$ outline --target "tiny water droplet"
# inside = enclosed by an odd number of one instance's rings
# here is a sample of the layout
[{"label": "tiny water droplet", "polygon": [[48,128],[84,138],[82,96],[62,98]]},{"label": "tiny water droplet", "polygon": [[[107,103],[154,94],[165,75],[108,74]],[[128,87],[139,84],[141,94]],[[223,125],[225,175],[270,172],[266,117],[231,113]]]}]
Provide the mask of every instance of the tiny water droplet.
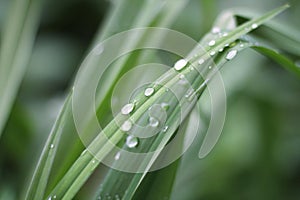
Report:
[{"label": "tiny water droplet", "polygon": [[161,130],[164,132],[166,132],[167,131],[169,127],[167,126],[166,126]]},{"label": "tiny water droplet", "polygon": [[115,200],[120,200],[120,197],[117,193],[115,196]]},{"label": "tiny water droplet", "polygon": [[194,90],[193,89],[189,89],[185,95],[186,98],[189,98],[194,92]]},{"label": "tiny water droplet", "polygon": [[181,59],[177,61],[174,66],[175,70],[179,71],[180,70],[184,68],[187,64],[188,63],[185,59]]},{"label": "tiny water droplet", "polygon": [[55,196],[54,194],[53,199],[56,199],[56,195]]},{"label": "tiny water droplet", "polygon": [[135,105],[132,103],[128,103],[130,104],[127,104],[124,106],[123,107],[121,110],[121,113],[125,115],[126,115],[132,112],[134,108]]},{"label": "tiny water droplet", "polygon": [[93,165],[95,163],[97,162],[94,160],[92,160]]},{"label": "tiny water droplet", "polygon": [[253,24],[252,24],[251,28],[254,29],[255,29],[259,26],[255,23]]},{"label": "tiny water droplet", "polygon": [[215,40],[211,40],[208,44],[210,46],[214,46],[216,44]]},{"label": "tiny water droplet", "polygon": [[54,144],[51,144],[50,147],[52,150],[54,148]]},{"label": "tiny water droplet", "polygon": [[224,37],[228,36],[228,33],[226,32],[225,31],[222,35],[222,37]]},{"label": "tiny water droplet", "polygon": [[206,61],[204,59],[200,59],[198,62],[200,65],[204,63]]},{"label": "tiny water droplet", "polygon": [[243,48],[244,46],[243,42],[242,44],[241,42],[240,47]]},{"label": "tiny water droplet", "polygon": [[187,80],[186,80],[184,75],[182,73],[179,77],[180,79],[179,84],[183,85],[187,84]]},{"label": "tiny water droplet", "polygon": [[212,69],[212,66],[209,66],[208,69]]},{"label": "tiny water droplet", "polygon": [[121,153],[119,152],[118,151],[115,155],[114,159],[117,160],[119,160],[120,159]]},{"label": "tiny water droplet", "polygon": [[132,122],[128,120],[127,120],[122,124],[120,129],[125,132],[128,132],[132,127]]},{"label": "tiny water droplet", "polygon": [[191,66],[189,67],[190,71],[193,71],[195,69],[193,68],[195,67]]},{"label": "tiny water droplet", "polygon": [[48,199],[48,200],[52,200],[52,199],[51,195]]},{"label": "tiny water droplet", "polygon": [[229,46],[229,43],[228,43],[223,46],[227,47]]},{"label": "tiny water droplet", "polygon": [[213,27],[212,29],[212,33],[214,33],[215,34],[220,32],[222,30],[218,27]]},{"label": "tiny water droplet", "polygon": [[215,51],[211,51],[210,54],[212,56],[213,56],[217,53]]},{"label": "tiny water droplet", "polygon": [[162,104],[161,102],[161,106],[164,110],[168,110],[169,108],[170,107],[168,103],[163,102]]},{"label": "tiny water droplet", "polygon": [[147,88],[144,93],[144,95],[148,97],[152,95],[154,92],[154,88]]},{"label": "tiny water droplet", "polygon": [[129,148],[133,148],[137,146],[138,144],[138,138],[131,135],[129,135],[126,139],[126,144]]},{"label": "tiny water droplet", "polygon": [[155,118],[154,117],[150,117],[149,120],[149,125],[152,127],[157,127],[159,125],[159,121]]},{"label": "tiny water droplet", "polygon": [[236,50],[231,50],[231,52],[230,50],[226,56],[226,58],[228,61],[233,59],[237,54],[238,51]]},{"label": "tiny water droplet", "polygon": [[220,48],[222,49],[219,49],[219,52],[223,52],[224,48]]},{"label": "tiny water droplet", "polygon": [[179,78],[182,79],[184,79],[186,77],[182,74],[180,74]]}]

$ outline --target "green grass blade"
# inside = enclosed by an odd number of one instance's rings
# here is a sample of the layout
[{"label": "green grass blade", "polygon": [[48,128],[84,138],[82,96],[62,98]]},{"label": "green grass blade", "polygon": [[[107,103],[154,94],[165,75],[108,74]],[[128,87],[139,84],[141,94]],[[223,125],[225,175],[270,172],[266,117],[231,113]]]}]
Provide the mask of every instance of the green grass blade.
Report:
[{"label": "green grass blade", "polygon": [[1,44],[0,61],[0,130],[0,137],[5,124],[8,117],[20,84],[24,75],[33,45],[35,33],[36,33],[41,5],[42,0],[17,0],[13,2],[12,9],[8,16],[8,20],[4,29],[5,31],[3,35]]},{"label": "green grass blade", "polygon": [[60,112],[59,116],[55,123],[51,132],[48,138],[35,170],[28,188],[25,199],[31,200],[32,199],[37,199],[35,200],[43,199],[45,194],[46,188],[53,163],[56,153],[60,140],[64,123],[65,123],[66,118],[71,112],[71,94],[66,100],[65,104]]}]

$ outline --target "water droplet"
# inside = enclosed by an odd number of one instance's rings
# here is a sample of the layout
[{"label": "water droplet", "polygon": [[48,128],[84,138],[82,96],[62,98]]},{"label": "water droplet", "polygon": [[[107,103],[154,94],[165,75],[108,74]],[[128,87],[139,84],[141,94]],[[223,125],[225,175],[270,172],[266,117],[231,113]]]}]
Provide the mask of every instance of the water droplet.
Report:
[{"label": "water droplet", "polygon": [[214,56],[216,52],[215,51],[211,51],[210,54],[212,56]]},{"label": "water droplet", "polygon": [[120,159],[121,153],[119,152],[118,151],[115,155],[114,159],[117,160],[119,160]]},{"label": "water droplet", "polygon": [[231,50],[231,52],[230,50],[226,56],[227,61],[228,60],[232,60],[237,54],[238,51],[236,50]]},{"label": "water droplet", "polygon": [[200,59],[198,62],[200,65],[204,63],[206,61],[204,59]]},{"label": "water droplet", "polygon": [[209,66],[208,69],[212,69],[212,66]]},{"label": "water droplet", "polygon": [[50,147],[52,150],[54,148],[54,144],[51,144]]},{"label": "water droplet", "polygon": [[225,31],[222,35],[222,37],[224,37],[228,36],[228,33],[226,32]]},{"label": "water droplet", "polygon": [[259,26],[255,23],[253,24],[252,24],[251,28],[254,29],[255,29]]},{"label": "water droplet", "polygon": [[180,74],[179,78],[181,79],[185,79],[185,76],[182,74]]},{"label": "water droplet", "polygon": [[244,46],[243,42],[242,44],[241,42],[240,47],[243,48]]},{"label": "water droplet", "polygon": [[152,95],[154,92],[154,88],[147,88],[144,93],[144,95],[148,97]]},{"label": "water droplet", "polygon": [[155,118],[154,117],[150,117],[149,120],[149,125],[152,127],[157,127],[159,125],[159,121]]},{"label": "water droplet", "polygon": [[120,200],[121,199],[119,195],[117,193],[115,196],[115,200]]},{"label": "water droplet", "polygon": [[179,71],[180,70],[184,68],[187,64],[188,63],[185,59],[181,59],[177,61],[174,66],[175,70]]},{"label": "water droplet", "polygon": [[211,40],[208,44],[210,46],[214,46],[216,44],[215,40]]},{"label": "water droplet", "polygon": [[54,194],[53,199],[56,199],[56,195],[55,196]]},{"label": "water droplet", "polygon": [[228,43],[223,46],[227,47],[229,46],[229,43]]},{"label": "water droplet", "polygon": [[122,124],[120,129],[125,132],[128,132],[132,127],[132,122],[128,120],[127,120]]},{"label": "water droplet", "polygon": [[220,48],[222,49],[219,49],[219,52],[223,52],[224,48]]},{"label": "water droplet", "polygon": [[92,163],[95,164],[97,162],[94,160],[92,160]]},{"label": "water droplet", "polygon": [[164,132],[166,132],[167,131],[169,127],[167,126],[166,126],[161,130]]},{"label": "water droplet", "polygon": [[192,89],[189,89],[185,95],[186,98],[189,98],[194,92],[195,91],[191,88]]},{"label": "water droplet", "polygon": [[161,102],[161,106],[164,110],[168,110],[169,108],[170,107],[168,103],[163,102],[162,104]]},{"label": "water droplet", "polygon": [[138,144],[138,138],[131,135],[129,135],[126,139],[126,144],[129,148],[133,148],[137,146]]},{"label": "water droplet", "polygon": [[222,30],[218,27],[213,27],[212,29],[212,33],[214,33],[215,34],[220,32]]},{"label": "water droplet", "polygon": [[190,71],[193,71],[195,69],[193,68],[195,67],[191,66],[189,67]]},{"label": "water droplet", "polygon": [[125,115],[126,115],[132,112],[134,108],[135,105],[132,103],[128,103],[130,104],[127,104],[124,106],[123,107],[121,110],[121,113]]},{"label": "water droplet", "polygon": [[187,80],[186,80],[184,75],[182,73],[179,77],[180,79],[179,84],[183,85],[187,84]]}]

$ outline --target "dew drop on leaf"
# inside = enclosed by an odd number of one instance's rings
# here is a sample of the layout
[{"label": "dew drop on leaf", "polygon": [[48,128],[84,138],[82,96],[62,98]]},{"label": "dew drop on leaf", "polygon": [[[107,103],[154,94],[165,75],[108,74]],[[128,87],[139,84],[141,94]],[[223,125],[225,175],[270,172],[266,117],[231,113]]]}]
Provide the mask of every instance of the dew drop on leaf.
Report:
[{"label": "dew drop on leaf", "polygon": [[214,56],[216,52],[215,51],[211,51],[210,54],[212,56]]},{"label": "dew drop on leaf", "polygon": [[126,104],[121,110],[121,113],[125,115],[126,115],[132,112],[134,108],[134,104],[132,103],[128,103],[130,104]]},{"label": "dew drop on leaf", "polygon": [[115,160],[119,160],[121,155],[120,152],[117,152],[114,157]]},{"label": "dew drop on leaf", "polygon": [[212,29],[212,33],[217,34],[215,33],[219,33],[221,31],[219,27],[213,27]]},{"label": "dew drop on leaf", "polygon": [[166,132],[167,131],[169,127],[167,126],[166,126],[161,130],[164,132]]},{"label": "dew drop on leaf", "polygon": [[54,144],[51,144],[50,147],[52,150],[54,148]]},{"label": "dew drop on leaf", "polygon": [[127,120],[121,125],[121,130],[125,132],[129,131],[132,127],[132,125],[131,121]]},{"label": "dew drop on leaf", "polygon": [[216,44],[215,40],[211,40],[208,44],[210,46],[214,46]]},{"label": "dew drop on leaf", "polygon": [[252,24],[251,28],[254,29],[255,29],[259,26],[255,23],[253,24]]},{"label": "dew drop on leaf", "polygon": [[228,61],[233,59],[237,54],[237,50],[231,50],[231,52],[230,50],[226,56],[226,60],[228,60]]},{"label": "dew drop on leaf", "polygon": [[175,70],[179,71],[180,70],[184,68],[187,64],[188,63],[185,59],[181,59],[177,61],[174,66]]},{"label": "dew drop on leaf", "polygon": [[133,148],[137,146],[138,144],[138,138],[131,135],[127,136],[126,140],[126,144],[129,148]]},{"label": "dew drop on leaf", "polygon": [[206,61],[204,59],[200,59],[198,62],[200,65],[204,63]]},{"label": "dew drop on leaf", "polygon": [[154,92],[154,88],[148,88],[144,91],[144,95],[148,97],[151,96]]}]

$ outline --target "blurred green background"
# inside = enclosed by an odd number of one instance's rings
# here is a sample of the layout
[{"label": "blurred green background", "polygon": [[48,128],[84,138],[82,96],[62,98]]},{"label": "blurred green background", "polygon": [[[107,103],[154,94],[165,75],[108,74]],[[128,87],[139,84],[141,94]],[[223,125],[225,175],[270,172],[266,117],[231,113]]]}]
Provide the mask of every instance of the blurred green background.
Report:
[{"label": "blurred green background", "polygon": [[[300,80],[264,57],[250,50],[244,52],[233,61],[227,64],[222,71],[228,97],[228,104],[226,124],[221,137],[216,147],[209,156],[201,160],[197,156],[200,143],[196,141],[183,157],[175,182],[171,198],[178,199],[300,199]],[[29,178],[56,117],[78,69],[103,21],[116,0],[107,1],[99,0],[45,0],[43,7],[40,24],[28,68],[0,142],[0,199],[18,199]],[[225,9],[236,7],[245,7],[263,11],[269,10],[288,2],[281,0],[191,0],[171,28],[186,34],[198,41],[211,27],[213,22],[219,13]],[[299,29],[300,25],[300,0],[289,1],[292,7],[277,19]],[[4,25],[12,0],[0,0],[0,34],[2,35]],[[123,26],[122,21],[116,26]],[[206,93],[202,98],[209,98]]]}]

